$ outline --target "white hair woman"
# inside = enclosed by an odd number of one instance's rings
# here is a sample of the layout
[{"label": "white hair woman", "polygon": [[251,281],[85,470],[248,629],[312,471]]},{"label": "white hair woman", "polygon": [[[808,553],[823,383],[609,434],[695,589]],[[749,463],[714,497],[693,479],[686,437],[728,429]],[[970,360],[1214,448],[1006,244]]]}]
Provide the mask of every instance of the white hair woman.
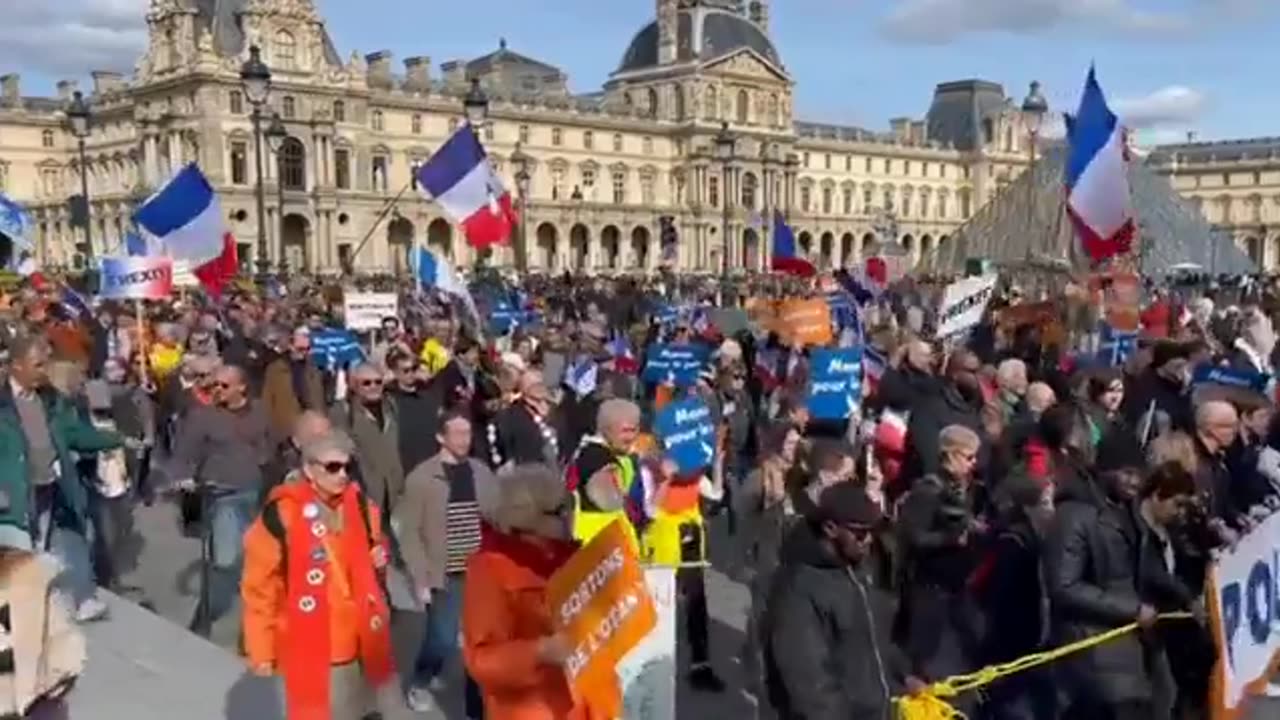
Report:
[{"label": "white hair woman", "polygon": [[479,686],[484,700],[485,717],[491,720],[507,720],[511,718],[558,718],[584,720],[601,715],[573,695],[563,667],[572,650],[563,636],[556,633],[546,599],[547,581],[576,552],[578,545],[570,539],[569,524],[573,505],[558,474],[543,465],[519,465],[503,477],[498,494],[480,509],[485,522],[480,549],[468,560],[462,622],[463,655],[467,671]]}]

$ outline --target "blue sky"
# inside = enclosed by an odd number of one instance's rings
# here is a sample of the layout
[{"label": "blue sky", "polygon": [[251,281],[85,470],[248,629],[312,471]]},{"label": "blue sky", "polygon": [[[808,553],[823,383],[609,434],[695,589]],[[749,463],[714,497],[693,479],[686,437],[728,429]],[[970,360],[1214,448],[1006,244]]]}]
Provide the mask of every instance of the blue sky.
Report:
[{"label": "blue sky", "polygon": [[[935,83],[977,76],[1003,83],[1008,93],[1020,100],[1032,79],[1041,80],[1054,110],[1073,109],[1089,63],[1097,62],[1101,82],[1114,106],[1149,138],[1171,141],[1194,129],[1202,139],[1280,134],[1280,99],[1271,69],[1280,62],[1280,3],[1263,0],[772,0],[772,34],[788,70],[797,81],[797,110],[801,118],[885,129],[891,116],[922,116]],[[489,53],[504,36],[512,49],[566,69],[575,91],[595,90],[616,66],[633,34],[654,16],[653,0],[484,0],[480,3],[433,0],[316,0],[343,55],[389,49],[399,58],[428,54],[435,63]],[[142,18],[148,0],[58,0],[56,7],[20,10],[0,32],[0,71],[21,70],[28,92],[47,91],[53,79],[93,64],[129,64],[143,38]],[[47,58],[58,36],[71,51]]]}]

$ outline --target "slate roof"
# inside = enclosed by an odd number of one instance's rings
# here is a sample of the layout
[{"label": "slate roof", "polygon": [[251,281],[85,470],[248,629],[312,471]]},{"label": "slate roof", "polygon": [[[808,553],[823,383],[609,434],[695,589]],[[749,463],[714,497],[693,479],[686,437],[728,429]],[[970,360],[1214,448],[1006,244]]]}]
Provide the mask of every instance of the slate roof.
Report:
[{"label": "slate roof", "polygon": [[505,68],[516,67],[521,70],[531,71],[543,74],[559,74],[562,70],[554,66],[512,51],[508,49],[506,41],[502,39],[499,44],[499,49],[491,53],[467,62],[466,71],[468,77],[483,75],[490,73],[499,65]]},{"label": "slate roof", "polygon": [[794,124],[798,136],[806,138],[839,140],[840,141],[883,141],[893,138],[890,133],[879,133],[856,126],[839,125],[824,123],[807,122],[796,120]]},{"label": "slate roof", "polygon": [[928,138],[951,146],[962,151],[969,151],[984,145],[982,134],[982,120],[1000,112],[1008,103],[1002,84],[976,79],[940,83],[935,89],[933,101],[926,117]]},{"label": "slate roof", "polygon": [[1202,163],[1219,162],[1226,163],[1253,160],[1275,159],[1280,157],[1280,137],[1261,137],[1246,139],[1162,145],[1154,149],[1148,158],[1148,163],[1156,165],[1169,165],[1176,161],[1180,163]]},{"label": "slate roof", "polygon": [[[920,263],[923,269],[950,272],[961,272],[968,257],[983,257],[999,264],[1017,265],[1025,261],[1030,240],[1037,238],[1044,242],[1030,248],[1037,259],[1069,257],[1075,268],[1087,268],[1087,259],[1081,257],[1072,227],[1063,210],[1063,183],[1066,149],[1062,144],[1048,148],[1033,173],[1023,173]],[[1142,163],[1130,165],[1131,194],[1140,229],[1142,273],[1153,276],[1165,274],[1178,264],[1193,263],[1212,273],[1241,274],[1257,271],[1253,262],[1232,241],[1227,233],[1213,229],[1197,210],[1171,188],[1167,180]],[[1033,223],[1028,209],[1028,191],[1036,198]]]},{"label": "slate roof", "polygon": [[[764,31],[749,20],[729,11],[711,7],[694,7],[679,11],[677,17],[677,62],[719,57],[742,48],[750,48],[777,66],[782,65],[779,53]],[[626,50],[616,72],[625,72],[658,66],[658,26],[656,21],[648,24],[637,33]],[[695,47],[695,23],[698,19],[702,22],[700,47]]]},{"label": "slate roof", "polygon": [[[245,38],[241,25],[239,14],[244,11],[248,0],[189,0],[197,13],[196,19],[197,27],[209,30],[212,34],[214,47],[222,56],[233,57],[240,55],[245,50]],[[324,29],[323,36],[325,60],[331,65],[340,66],[343,62],[328,32]]]}]

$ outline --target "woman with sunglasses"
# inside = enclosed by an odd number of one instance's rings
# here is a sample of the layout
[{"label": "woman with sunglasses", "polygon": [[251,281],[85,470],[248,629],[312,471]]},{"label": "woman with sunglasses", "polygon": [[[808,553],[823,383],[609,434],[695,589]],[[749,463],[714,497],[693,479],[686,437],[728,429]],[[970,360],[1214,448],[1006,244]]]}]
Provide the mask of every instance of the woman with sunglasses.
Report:
[{"label": "woman with sunglasses", "polygon": [[379,710],[388,718],[404,712],[397,684],[390,634],[390,610],[381,586],[388,555],[379,508],[368,500],[350,475],[355,447],[349,436],[335,430],[312,440],[302,448],[303,467],[301,480],[278,485],[244,538],[245,564],[241,589],[244,606],[244,644],[251,671],[260,676],[277,675],[282,679],[287,720],[318,717],[361,718],[367,713],[368,690],[373,689]]}]

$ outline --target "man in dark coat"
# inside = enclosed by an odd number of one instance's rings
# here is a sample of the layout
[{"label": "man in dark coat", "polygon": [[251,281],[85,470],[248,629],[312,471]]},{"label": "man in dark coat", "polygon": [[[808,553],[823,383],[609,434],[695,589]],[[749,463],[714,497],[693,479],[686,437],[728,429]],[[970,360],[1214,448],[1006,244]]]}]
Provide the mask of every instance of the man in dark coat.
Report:
[{"label": "man in dark coat", "polygon": [[[914,407],[910,408],[911,414],[908,426],[908,455],[902,476],[910,481],[940,471],[939,436],[944,428],[954,425],[966,427],[981,435],[982,427],[980,416],[983,398],[977,374],[980,366],[977,356],[970,351],[962,349],[952,353],[945,367],[944,376],[937,392],[919,399]],[[985,458],[988,450],[984,443],[979,460],[979,469],[986,468]]]},{"label": "man in dark coat", "polygon": [[794,524],[782,548],[782,563],[775,576],[764,621],[766,683],[771,704],[781,720],[885,720],[892,715],[891,698],[921,686],[920,681],[908,675],[906,657],[891,643],[892,601],[875,587],[862,563],[871,549],[873,532],[882,519],[880,510],[855,483],[841,482],[823,491],[807,521]]}]

